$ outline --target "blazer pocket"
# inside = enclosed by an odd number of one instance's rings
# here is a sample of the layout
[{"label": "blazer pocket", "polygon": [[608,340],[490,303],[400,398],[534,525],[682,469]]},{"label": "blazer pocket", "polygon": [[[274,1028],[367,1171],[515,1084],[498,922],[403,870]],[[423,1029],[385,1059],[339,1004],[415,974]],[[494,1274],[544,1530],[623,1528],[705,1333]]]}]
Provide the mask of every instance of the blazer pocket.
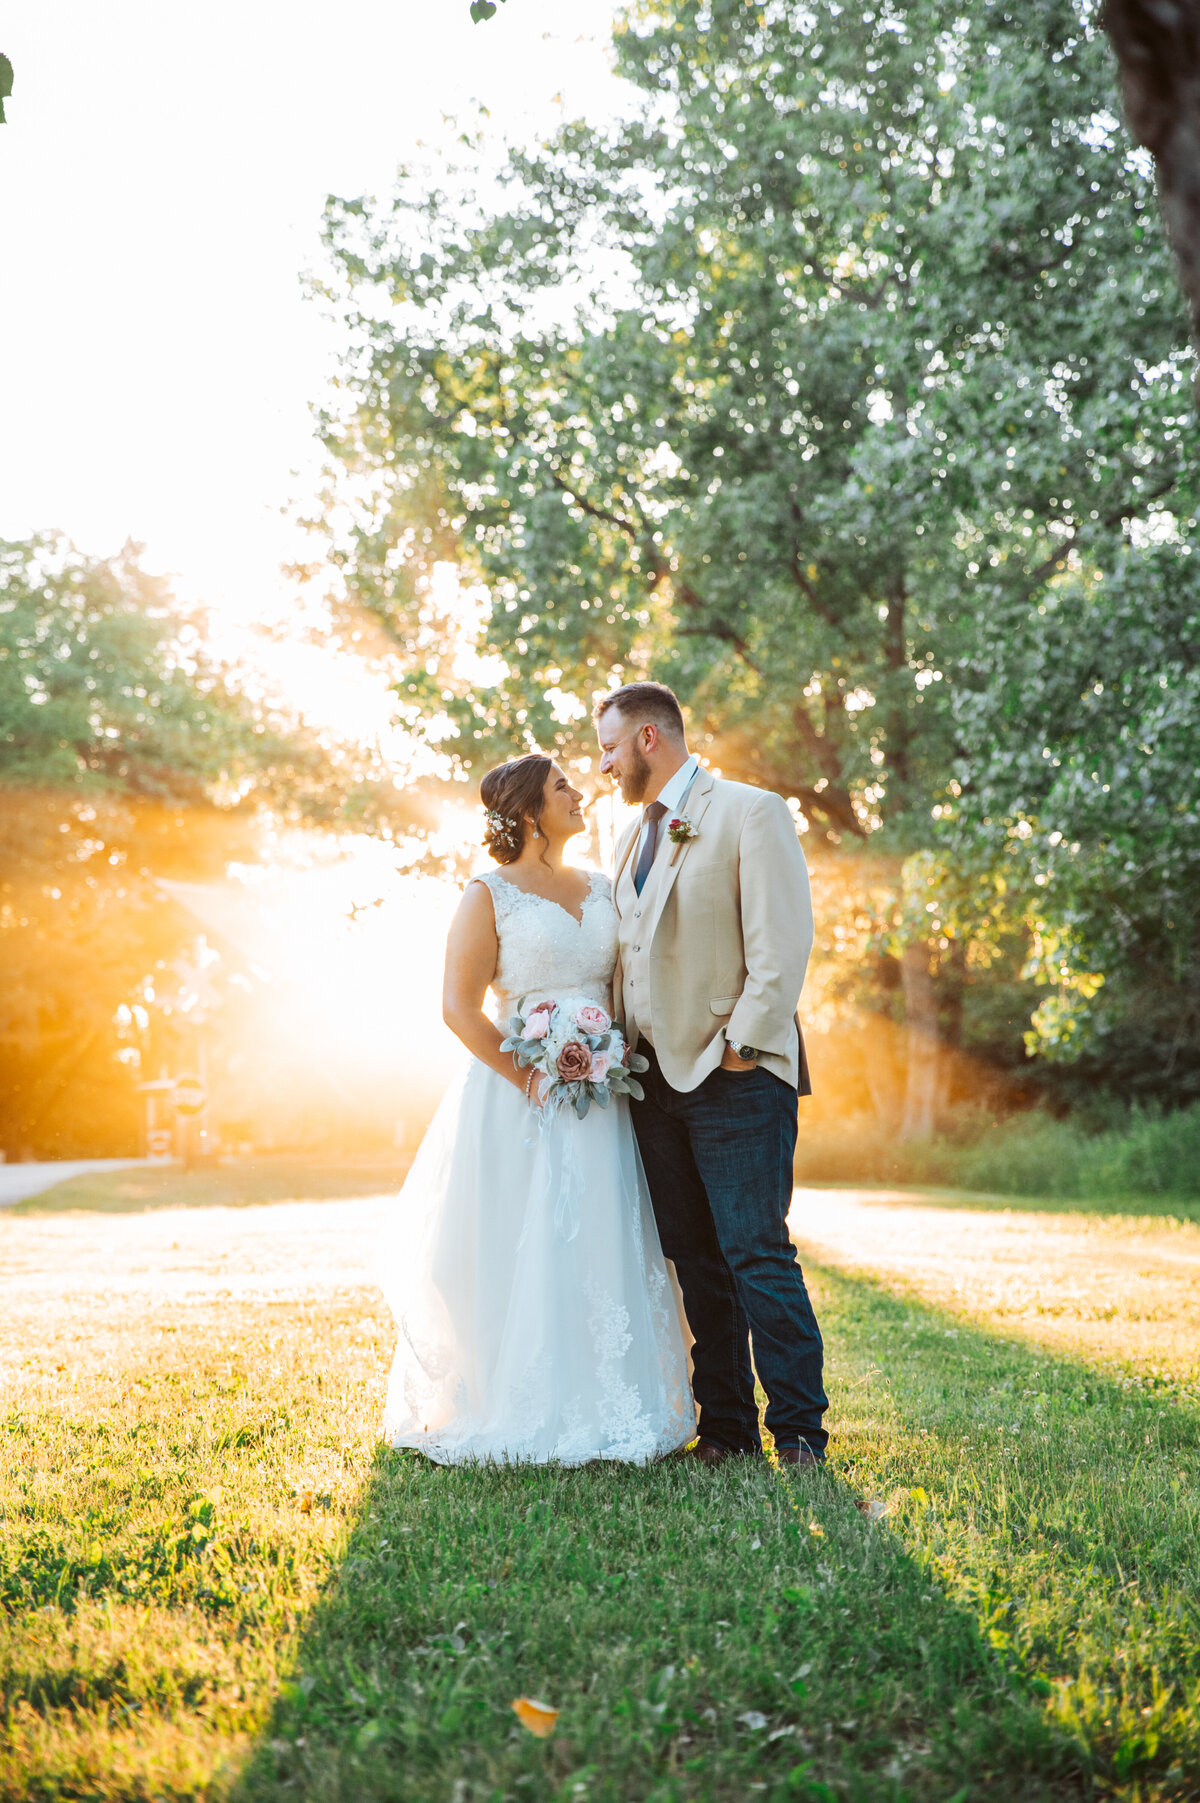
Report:
[{"label": "blazer pocket", "polygon": [[721,1015],[731,1014],[736,1004],[737,997],[722,996],[710,998],[710,1009],[714,1014]]}]

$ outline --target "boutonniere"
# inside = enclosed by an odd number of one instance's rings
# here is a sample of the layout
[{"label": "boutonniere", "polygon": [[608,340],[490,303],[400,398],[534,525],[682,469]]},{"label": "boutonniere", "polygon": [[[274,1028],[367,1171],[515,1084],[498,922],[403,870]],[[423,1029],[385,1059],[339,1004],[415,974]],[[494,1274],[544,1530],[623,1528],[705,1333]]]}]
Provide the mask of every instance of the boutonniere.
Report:
[{"label": "boutonniere", "polygon": [[688,817],[684,815],[670,819],[668,823],[668,835],[672,843],[678,845],[683,844],[698,837],[698,833]]}]

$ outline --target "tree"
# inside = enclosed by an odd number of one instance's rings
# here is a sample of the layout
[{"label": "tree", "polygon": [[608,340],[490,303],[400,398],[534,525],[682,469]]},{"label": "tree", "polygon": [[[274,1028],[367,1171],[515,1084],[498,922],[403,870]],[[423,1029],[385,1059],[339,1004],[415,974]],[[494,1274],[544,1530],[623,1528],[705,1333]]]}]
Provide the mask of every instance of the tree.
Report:
[{"label": "tree", "polygon": [[[587,755],[590,692],[649,669],[677,686],[720,767],[793,797],[818,851],[859,858],[863,887],[880,895],[855,1000],[906,1019],[914,1047],[972,1031],[972,1001],[991,979],[971,970],[927,878],[961,736],[953,695],[979,683],[990,615],[1030,621],[1062,571],[1112,567],[1167,508],[1190,518],[1196,445],[1185,396],[1192,363],[1146,163],[1122,139],[1104,42],[1068,0],[980,5],[953,19],[929,3],[851,13],[831,4],[672,1],[635,7],[617,28],[617,65],[634,86],[632,118],[605,134],[571,123],[540,151],[512,157],[502,195],[480,185],[477,167],[452,191],[410,176],[390,204],[332,201],[327,230],[349,339],[340,397],[322,421],[343,528],[333,537],[348,599],[384,624],[406,666],[405,707],[468,771],[534,739],[576,759]],[[484,684],[434,605],[436,564],[455,563],[479,598]],[[937,1056],[910,1059],[907,1122],[916,1131],[933,1120]]]},{"label": "tree", "polygon": [[1099,1080],[1126,1095],[1155,1100],[1200,1098],[1200,817],[1195,774],[1200,762],[1200,570],[1190,538],[1197,522],[1181,520],[1160,544],[1127,549],[1104,569],[1087,569],[1052,583],[1034,615],[1013,621],[999,611],[984,622],[988,677],[962,686],[956,708],[965,748],[963,795],[946,824],[958,866],[973,875],[959,902],[966,931],[985,909],[1023,912],[1032,930],[1029,969],[1043,990],[1033,1029],[1042,1052],[1075,1066],[1076,1085]]},{"label": "tree", "polygon": [[1191,308],[1193,336],[1200,345],[1200,9],[1195,0],[1105,0],[1103,19],[1117,58],[1125,110],[1133,137],[1154,156],[1162,211],[1179,265],[1180,278]]},{"label": "tree", "polygon": [[255,858],[264,816],[316,824],[407,819],[402,802],[364,756],[326,744],[239,690],[206,649],[202,618],[178,608],[165,583],[142,572],[131,549],[115,560],[88,559],[51,536],[0,545],[0,1146],[126,1152],[137,1145],[138,1110],[121,1020],[194,938],[195,926],[159,889],[159,878],[209,878],[222,873],[229,858]]}]

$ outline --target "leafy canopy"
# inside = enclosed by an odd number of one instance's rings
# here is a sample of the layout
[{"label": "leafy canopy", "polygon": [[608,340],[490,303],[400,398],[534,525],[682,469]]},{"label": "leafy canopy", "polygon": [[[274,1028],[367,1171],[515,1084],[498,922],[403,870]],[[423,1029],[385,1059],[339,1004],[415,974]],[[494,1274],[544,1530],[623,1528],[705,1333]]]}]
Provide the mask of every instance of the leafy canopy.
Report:
[{"label": "leafy canopy", "polygon": [[[1037,667],[1069,713],[1075,669],[1055,668],[1045,609],[1100,608],[1113,656],[1152,657],[1149,642],[1123,633],[1182,564],[1195,507],[1196,431],[1187,393],[1193,362],[1145,155],[1131,149],[1116,116],[1111,60],[1086,8],[1066,0],[993,0],[953,17],[927,0],[850,11],[831,3],[647,0],[618,22],[615,55],[631,86],[626,118],[606,131],[572,123],[492,180],[477,142],[470,167],[438,186],[414,170],[390,201],[332,200],[326,230],[348,343],[340,390],[321,420],[331,465],[331,543],[348,602],[384,624],[405,666],[400,692],[410,723],[443,744],[466,773],[533,742],[573,759],[589,754],[589,697],[612,680],[651,673],[674,684],[721,768],[796,798],[816,842],[910,863],[875,925],[879,948],[927,941],[935,972],[961,949],[966,888],[1009,856],[994,824],[1018,812],[1040,703],[1015,707],[1010,685]],[[1007,911],[1036,932],[1062,900],[1062,931],[1087,937],[1066,887],[1038,875],[969,930],[1001,939]],[[441,562],[458,569],[472,606],[449,607],[433,579]],[[1081,961],[1125,954],[1098,944]]]}]

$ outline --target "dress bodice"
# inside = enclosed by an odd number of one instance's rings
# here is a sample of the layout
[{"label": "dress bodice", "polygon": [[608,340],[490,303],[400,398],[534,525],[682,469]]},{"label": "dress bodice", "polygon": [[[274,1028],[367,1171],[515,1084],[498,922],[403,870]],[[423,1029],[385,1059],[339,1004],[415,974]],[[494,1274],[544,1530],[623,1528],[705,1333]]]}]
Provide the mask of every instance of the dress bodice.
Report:
[{"label": "dress bodice", "polygon": [[593,870],[579,920],[556,902],[517,887],[495,870],[478,877],[491,892],[499,947],[497,966],[491,984],[499,1020],[505,1021],[520,998],[554,993],[586,996],[612,1011],[612,981],[618,948],[618,925],[609,879]]}]

